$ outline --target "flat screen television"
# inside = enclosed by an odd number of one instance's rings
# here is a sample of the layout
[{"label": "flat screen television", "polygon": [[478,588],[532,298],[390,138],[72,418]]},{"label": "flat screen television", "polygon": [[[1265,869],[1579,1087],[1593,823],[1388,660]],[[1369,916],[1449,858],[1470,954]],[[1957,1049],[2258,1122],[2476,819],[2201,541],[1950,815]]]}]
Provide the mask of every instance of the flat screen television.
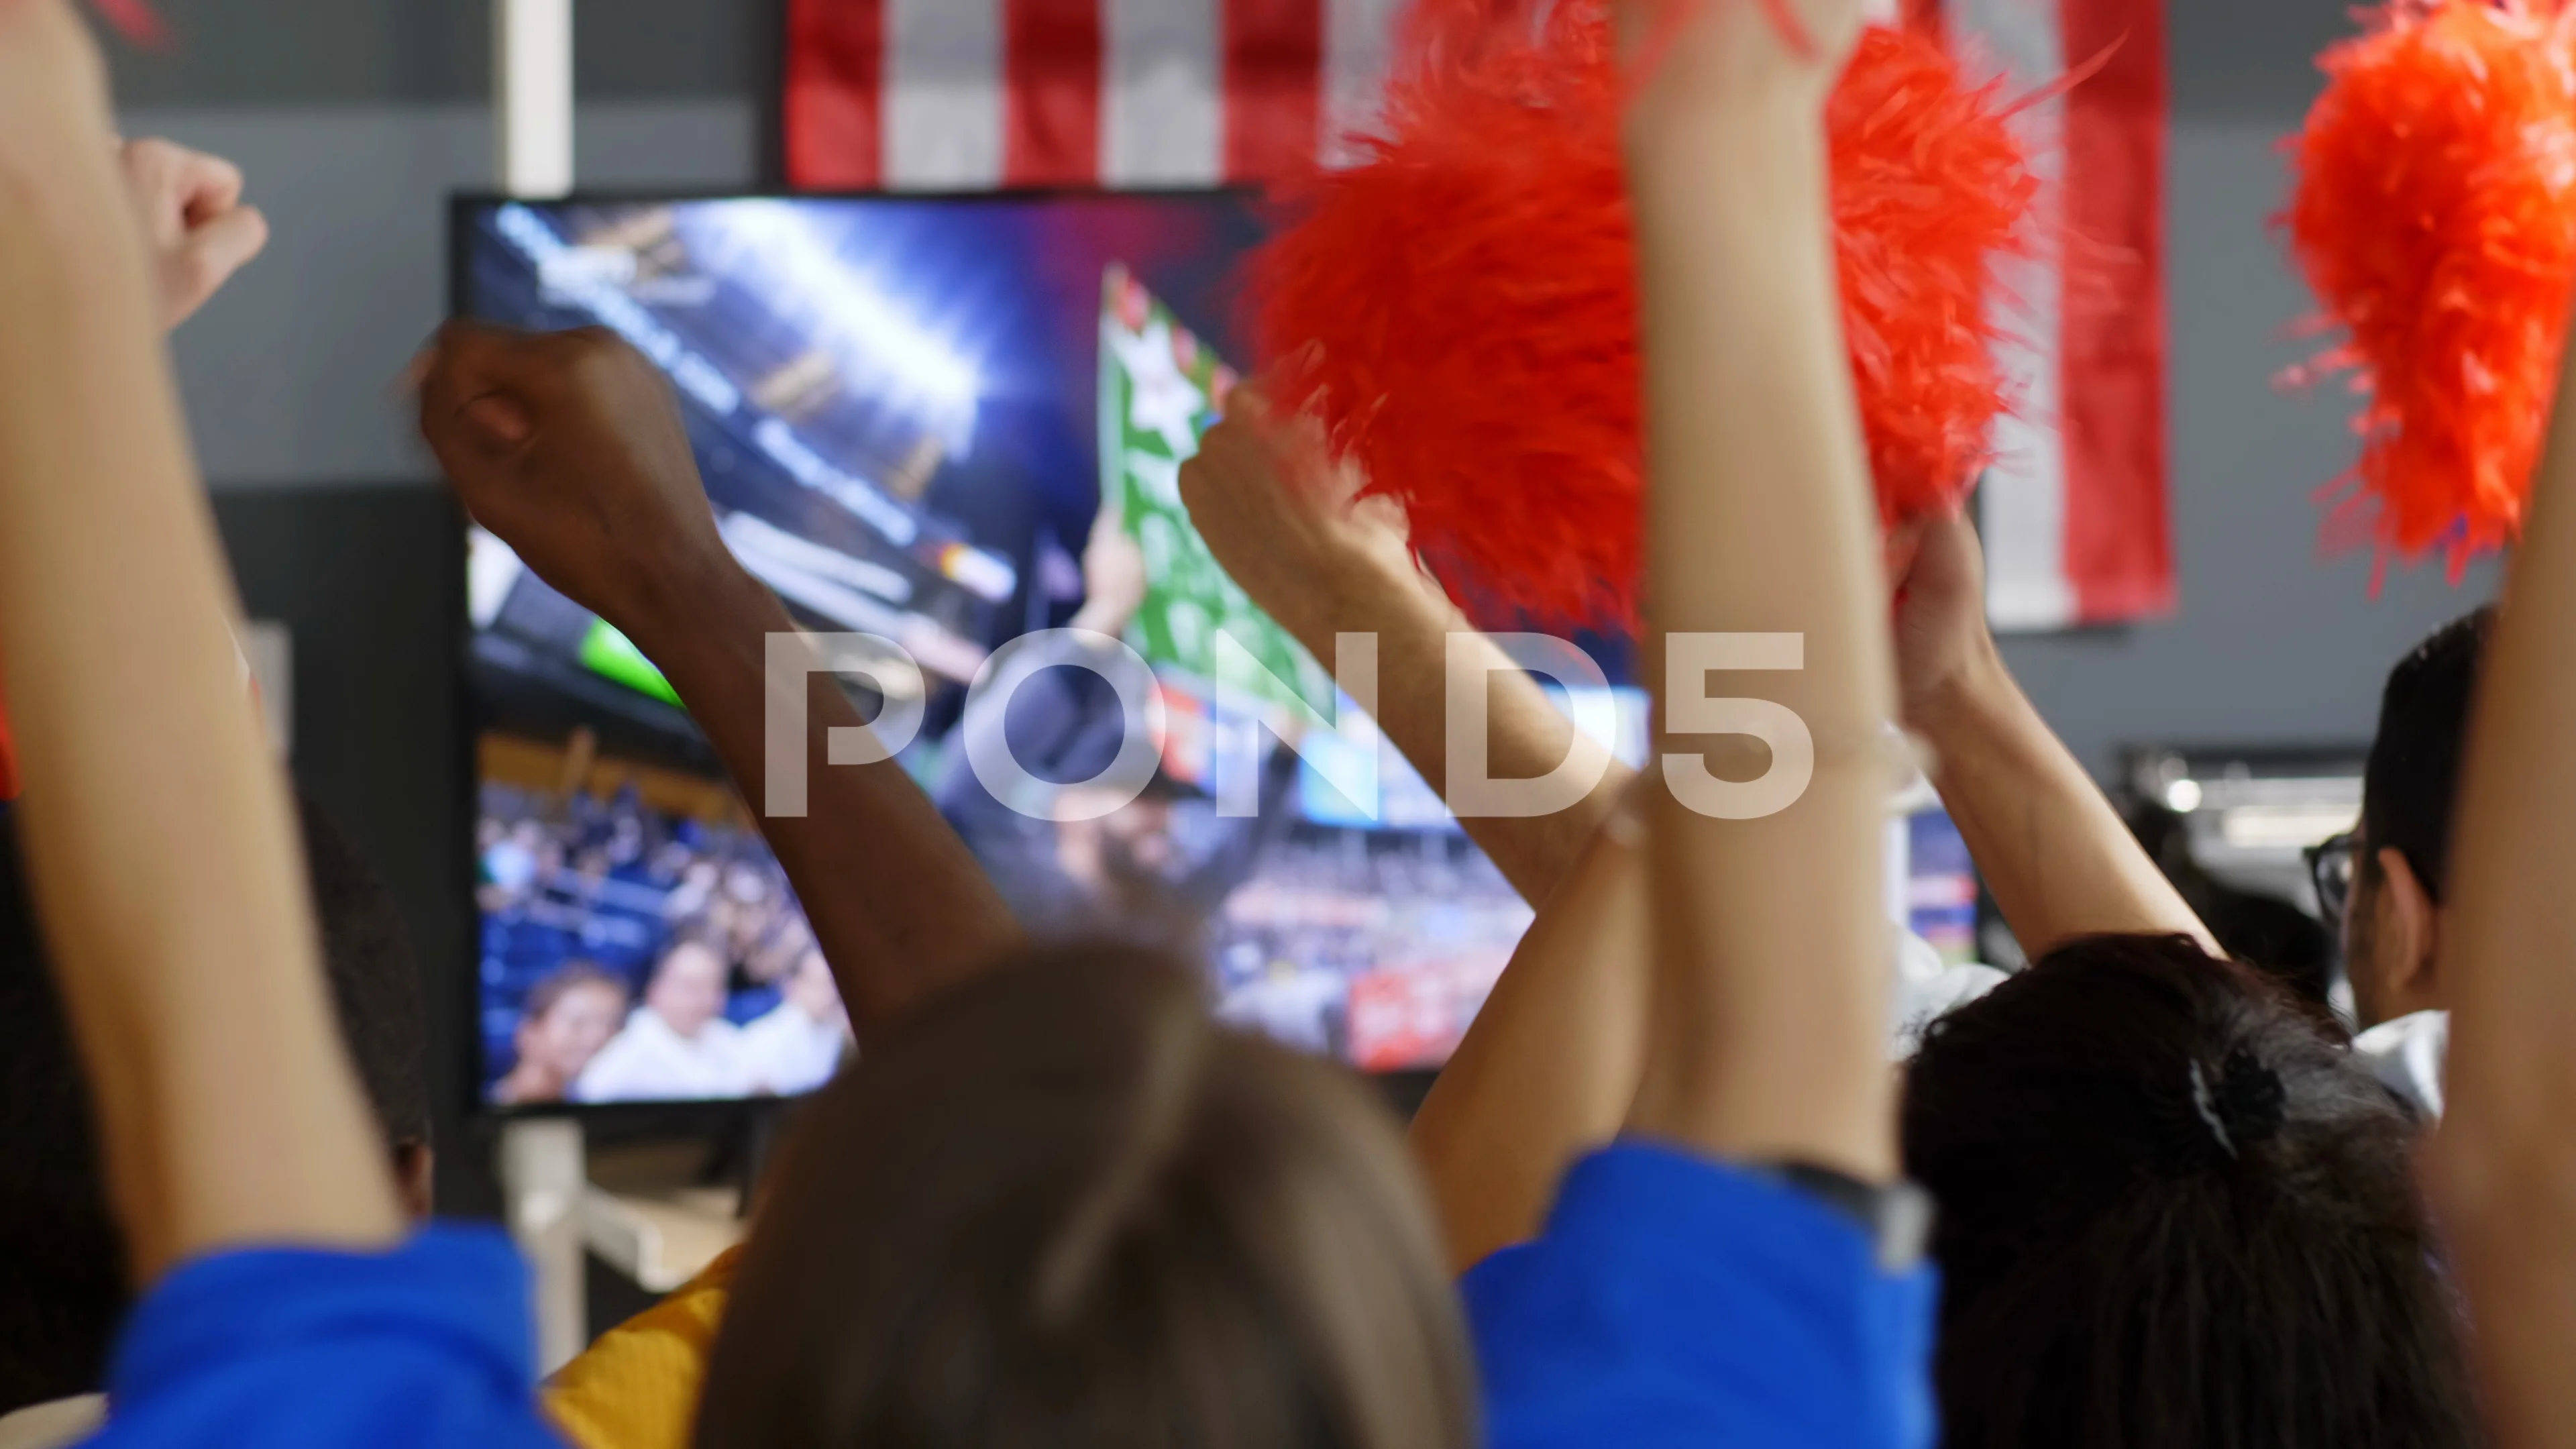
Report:
[{"label": "flat screen television", "polygon": [[[1253,199],[1225,192],[907,197],[460,199],[453,212],[454,310],[532,329],[604,324],[654,358],[673,382],[725,540],[806,628],[894,639],[921,665],[923,728],[900,754],[1035,931],[1076,930],[1127,909],[1163,909],[1185,923],[1219,1014],[1374,1072],[1435,1068],[1455,1045],[1532,913],[1392,750],[1382,750],[1374,819],[1349,800],[1334,753],[1359,748],[1339,733],[1266,748],[1254,817],[1223,815],[1211,795],[1211,758],[1250,723],[1211,688],[1219,632],[1258,660],[1252,713],[1338,703],[1334,679],[1228,581],[1190,525],[1173,483],[1246,359],[1235,278],[1263,228]],[[478,533],[469,544],[467,675],[475,741],[480,1093],[494,1108],[790,1095],[818,1086],[848,1048],[844,1019],[787,881],[675,695],[630,641],[532,576],[499,541]],[[960,722],[965,689],[1001,645],[1074,616],[1099,570],[1125,564],[1145,583],[1123,637],[1150,665],[1167,721],[1150,790],[1104,819],[1058,824],[997,799],[967,766]],[[1070,669],[1043,669],[1053,684],[1013,694],[1007,725],[1030,773],[1046,781],[1082,780],[1102,764],[1105,683]],[[1632,762],[1644,751],[1641,698],[1618,687],[1576,712]]]}]

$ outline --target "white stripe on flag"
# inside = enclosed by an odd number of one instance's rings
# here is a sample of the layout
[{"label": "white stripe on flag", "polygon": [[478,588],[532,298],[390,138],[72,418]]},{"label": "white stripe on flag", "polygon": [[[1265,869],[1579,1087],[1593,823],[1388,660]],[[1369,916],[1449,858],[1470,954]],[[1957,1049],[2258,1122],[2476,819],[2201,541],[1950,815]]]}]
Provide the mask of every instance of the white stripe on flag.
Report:
[{"label": "white stripe on flag", "polygon": [[1004,166],[1003,32],[1001,0],[886,0],[883,99],[883,177],[889,189],[989,189],[1002,183]]},{"label": "white stripe on flag", "polygon": [[1104,82],[1101,110],[1101,181],[1108,186],[1207,185],[1224,178],[1224,107],[1220,34],[1221,0],[1103,0]]},{"label": "white stripe on flag", "polygon": [[1360,151],[1349,139],[1353,133],[1371,129],[1378,118],[1393,45],[1393,32],[1406,0],[1326,0],[1319,150],[1326,166],[1348,166],[1360,160]]},{"label": "white stripe on flag", "polygon": [[[1988,613],[1995,628],[2022,630],[2057,629],[2075,622],[2078,600],[2065,566],[2066,468],[2061,431],[2064,390],[2062,236],[2065,105],[2060,95],[2022,110],[2016,118],[2040,187],[2029,233],[2040,240],[2037,255],[2003,259],[1996,270],[1997,358],[2014,393],[2011,412],[1996,421],[1993,438],[1995,459],[1980,485],[1980,507],[1988,575]],[[2012,90],[2027,92],[2056,81],[2066,68],[2055,0],[1952,0],[1949,20],[1973,57],[2006,67]]]}]

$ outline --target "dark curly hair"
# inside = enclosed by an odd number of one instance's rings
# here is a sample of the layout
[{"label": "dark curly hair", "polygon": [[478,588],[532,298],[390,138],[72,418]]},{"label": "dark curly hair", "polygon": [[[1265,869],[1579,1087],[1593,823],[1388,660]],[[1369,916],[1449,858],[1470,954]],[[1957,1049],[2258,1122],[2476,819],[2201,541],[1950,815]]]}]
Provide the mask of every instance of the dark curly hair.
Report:
[{"label": "dark curly hair", "polygon": [[2494,618],[2493,607],[2483,607],[2446,624],[2427,637],[2391,670],[2384,688],[2378,725],[2365,767],[2362,826],[2364,870],[2376,870],[2375,851],[2382,846],[2398,848],[2431,898],[2440,902],[2446,885],[2451,828],[2471,699]]},{"label": "dark curly hair", "polygon": [[1906,1168],[1939,1203],[1934,1250],[1945,1277],[1936,1374],[1946,1443],[1992,1449],[2435,1449],[2478,1441],[2456,1314],[2410,1172],[2416,1121],[2352,1059],[2339,1027],[2251,968],[2211,957],[2188,937],[2105,936],[2076,940],[1931,1027],[1909,1073],[1902,1121]]}]

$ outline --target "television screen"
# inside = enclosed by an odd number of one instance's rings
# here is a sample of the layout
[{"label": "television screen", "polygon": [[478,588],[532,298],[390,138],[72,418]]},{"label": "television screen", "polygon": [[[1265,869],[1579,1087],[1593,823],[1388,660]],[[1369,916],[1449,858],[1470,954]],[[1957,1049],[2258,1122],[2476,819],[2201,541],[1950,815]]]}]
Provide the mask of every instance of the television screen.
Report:
[{"label": "television screen", "polygon": [[[1219,569],[1178,500],[1177,470],[1218,415],[1244,355],[1234,277],[1262,230],[1252,201],[1231,193],[459,203],[455,299],[462,314],[533,328],[604,324],[653,358],[672,380],[725,541],[811,631],[892,640],[920,666],[922,728],[899,754],[1035,932],[1149,924],[1202,961],[1220,1015],[1372,1071],[1429,1068],[1446,1059],[1532,915],[1421,782],[1364,727],[1303,731],[1297,718],[1358,719],[1332,678]],[[819,1084],[849,1049],[846,1021],[786,879],[667,683],[629,640],[525,571],[499,541],[478,533],[469,550],[469,685],[477,726],[482,1088],[492,1105],[685,1100],[803,1092]],[[1013,666],[1003,646],[1076,618],[1120,637],[1149,666],[1163,724],[1147,787],[1099,819],[989,788],[969,760],[964,694],[981,673],[1021,669],[998,727],[1039,794],[1078,791],[1119,753],[1123,717],[1112,684],[1035,639]],[[1565,705],[1632,763],[1644,752],[1641,698],[1619,688]],[[1246,760],[1253,814],[1218,808],[1217,779],[1228,757]],[[1358,801],[1376,757],[1374,810]],[[854,684],[863,711],[890,703]]]}]

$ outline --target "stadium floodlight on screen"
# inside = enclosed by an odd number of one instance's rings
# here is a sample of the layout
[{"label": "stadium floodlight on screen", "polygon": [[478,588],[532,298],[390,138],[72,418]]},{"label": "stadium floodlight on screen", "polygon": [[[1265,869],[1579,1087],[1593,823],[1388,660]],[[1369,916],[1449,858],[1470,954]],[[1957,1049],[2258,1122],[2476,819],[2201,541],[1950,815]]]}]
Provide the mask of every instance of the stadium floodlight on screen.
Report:
[{"label": "stadium floodlight on screen", "polygon": [[[457,311],[528,328],[600,324],[624,336],[670,375],[726,542],[812,632],[888,640],[915,661],[921,728],[899,754],[1035,933],[1148,929],[1202,959],[1221,1015],[1374,1071],[1437,1067],[1456,1043],[1532,913],[1317,663],[1219,569],[1179,500],[1176,477],[1236,380],[1239,265],[1262,231],[1250,197],[1208,193],[459,201],[455,217]],[[782,872],[670,687],[631,641],[527,572],[499,541],[477,533],[469,545],[469,680],[476,727],[481,1095],[493,1107],[727,1099],[812,1090],[854,1048],[829,976]],[[1124,718],[1112,681],[1079,668],[1079,636],[1048,633],[1080,613],[1148,662],[1164,725],[1143,793],[1103,814],[1075,796],[1121,752]],[[1022,773],[1001,799],[972,765],[971,724],[1001,731]],[[1642,755],[1642,712],[1625,690],[1577,716],[1621,719],[1619,754]],[[978,677],[1010,689],[999,715],[963,710]]]}]

